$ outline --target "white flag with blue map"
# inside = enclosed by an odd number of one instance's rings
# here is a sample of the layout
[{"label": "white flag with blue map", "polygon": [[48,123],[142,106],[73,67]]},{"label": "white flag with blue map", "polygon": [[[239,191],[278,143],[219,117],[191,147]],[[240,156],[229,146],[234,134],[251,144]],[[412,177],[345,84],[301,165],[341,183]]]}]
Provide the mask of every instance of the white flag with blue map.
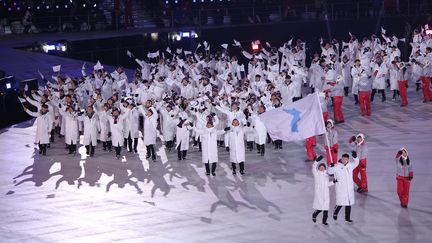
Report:
[{"label": "white flag with blue map", "polygon": [[288,105],[268,111],[259,116],[264,124],[270,136],[273,140],[295,141],[307,139],[312,136],[323,134],[325,133],[325,127],[318,94],[314,93],[309,95],[306,97]]}]

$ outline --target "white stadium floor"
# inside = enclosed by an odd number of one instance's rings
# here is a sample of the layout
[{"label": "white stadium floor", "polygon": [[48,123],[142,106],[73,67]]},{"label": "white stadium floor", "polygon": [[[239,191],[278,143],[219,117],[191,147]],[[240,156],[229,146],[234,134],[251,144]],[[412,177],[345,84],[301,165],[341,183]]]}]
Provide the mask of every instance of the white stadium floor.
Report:
[{"label": "white stadium floor", "polygon": [[[283,150],[275,151],[272,145],[266,144],[266,154],[263,158],[254,152],[247,152],[246,176],[233,176],[229,168],[228,153],[222,147],[219,151],[220,162],[216,177],[206,178],[201,161],[201,155],[195,148],[190,150],[186,161],[178,161],[175,150],[168,154],[169,162],[162,164],[159,157],[156,163],[145,160],[145,148],[140,140],[138,155],[122,151],[123,160],[116,160],[114,154],[102,151],[101,145],[97,148],[95,157],[86,158],[83,147],[79,148],[81,154],[74,157],[67,155],[63,141],[57,137],[45,157],[39,155],[34,141],[35,127],[32,120],[0,131],[0,242],[110,242],[115,241],[138,242],[374,242],[431,242],[432,230],[432,161],[430,152],[432,139],[432,103],[425,104],[421,102],[421,92],[416,93],[412,84],[409,94],[409,106],[402,108],[390,99],[383,104],[378,97],[372,105],[372,117],[361,117],[358,107],[354,105],[351,97],[344,100],[345,123],[338,125],[340,152],[349,152],[347,144],[348,138],[360,132],[365,134],[369,149],[368,168],[369,194],[356,194],[356,204],[351,211],[354,224],[346,224],[341,213],[338,221],[334,221],[329,213],[328,227],[312,221],[313,181],[310,163],[304,162],[306,155],[303,142],[283,143]],[[401,208],[396,192],[395,167],[394,155],[401,146],[408,148],[414,168],[410,202],[407,209]],[[131,174],[132,185],[126,184],[123,189],[114,183],[107,192],[107,184],[114,179],[118,181],[126,181]],[[85,182],[78,188],[77,178],[83,178],[87,182],[99,180],[93,187]],[[324,137],[318,137],[318,153],[323,154]],[[334,207],[334,187],[331,191],[331,207]]]}]

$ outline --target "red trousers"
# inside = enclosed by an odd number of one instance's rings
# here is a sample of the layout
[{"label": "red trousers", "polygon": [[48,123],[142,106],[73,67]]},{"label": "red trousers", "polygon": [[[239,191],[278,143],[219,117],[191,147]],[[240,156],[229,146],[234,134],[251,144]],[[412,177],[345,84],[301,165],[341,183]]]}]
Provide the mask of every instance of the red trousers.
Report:
[{"label": "red trousers", "polygon": [[410,182],[409,177],[397,176],[397,193],[399,197],[401,205],[403,206],[407,206],[408,205],[410,186]]},{"label": "red trousers", "polygon": [[[359,164],[353,171],[353,180],[356,185],[364,191],[368,191],[367,180],[366,168],[367,160],[365,159],[361,159],[363,160],[360,160]],[[359,179],[359,175],[360,173],[360,177]]]},{"label": "red trousers", "polygon": [[431,81],[430,77],[422,76],[421,75],[420,79],[422,82],[422,88],[424,99],[424,101],[428,101],[427,102],[432,100],[432,94],[430,88],[430,81]]},{"label": "red trousers", "polygon": [[344,116],[342,110],[343,96],[334,96],[333,99],[333,104],[334,118],[335,122],[339,122],[344,121]]},{"label": "red trousers", "polygon": [[307,159],[310,160],[314,160],[316,154],[313,147],[316,146],[316,140],[315,136],[313,136],[306,139],[306,145]]},{"label": "red trousers", "polygon": [[[330,148],[330,154],[329,151],[328,146],[323,147],[325,148],[327,162],[327,166],[328,164],[330,167],[331,161],[331,159],[332,158],[333,159],[333,163],[335,164],[337,163],[338,153],[338,144],[336,144],[331,147]],[[336,149],[336,153],[335,151]],[[330,158],[330,156],[332,157]]]},{"label": "red trousers", "polygon": [[325,124],[328,118],[328,112],[323,112],[323,116],[324,122]]},{"label": "red trousers", "polygon": [[399,90],[401,98],[401,106],[404,106],[408,105],[407,94],[407,80],[399,80],[398,83]]},{"label": "red trousers", "polygon": [[371,91],[360,91],[359,94],[359,102],[361,111],[361,115],[364,116],[370,116],[371,114],[371,106],[370,99]]}]

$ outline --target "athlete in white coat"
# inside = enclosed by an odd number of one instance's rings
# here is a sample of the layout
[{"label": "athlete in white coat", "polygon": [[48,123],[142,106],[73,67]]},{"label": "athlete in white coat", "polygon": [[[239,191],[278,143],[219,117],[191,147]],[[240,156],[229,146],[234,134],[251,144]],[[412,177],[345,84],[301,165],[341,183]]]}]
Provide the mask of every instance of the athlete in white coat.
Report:
[{"label": "athlete in white coat", "polygon": [[122,114],[119,113],[121,112],[117,109],[113,109],[112,113],[108,116],[108,120],[110,127],[112,143],[115,149],[117,159],[120,159],[121,155],[121,148],[124,141],[124,136],[123,134],[125,119],[128,115],[128,112],[126,108],[126,113]]},{"label": "athlete in white coat", "polygon": [[[217,142],[217,136],[226,132],[222,130],[216,130],[214,127],[214,123],[209,119],[205,128],[201,130],[195,129],[195,131],[201,135],[202,149],[202,162],[204,163],[206,171],[206,175],[209,176],[210,174],[210,162],[211,164],[211,173],[214,177],[216,175],[215,171],[217,166],[218,159]],[[216,118],[215,123],[218,122]]]},{"label": "athlete in white coat", "polygon": [[353,161],[349,162],[349,154],[343,154],[337,165],[331,164],[330,168],[328,169],[328,173],[334,175],[334,179],[336,192],[336,205],[335,210],[333,215],[333,219],[336,220],[339,212],[343,205],[345,208],[345,221],[351,223],[353,222],[350,217],[351,211],[351,207],[355,202],[354,189],[353,174],[353,170],[358,166],[359,162],[357,155],[355,151],[352,152]]},{"label": "athlete in white coat", "polygon": [[48,106],[49,105],[43,104],[42,104],[40,109],[39,112],[33,112],[24,107],[24,109],[28,114],[34,117],[36,117],[36,132],[35,143],[37,143],[39,147],[39,154],[41,154],[45,156],[46,154],[47,145],[49,144],[51,131],[53,124],[53,122],[49,113]]},{"label": "athlete in white coat", "polygon": [[141,106],[139,107],[141,111],[144,116],[144,135],[143,133],[144,139],[144,143],[146,147],[147,153],[146,157],[147,159],[151,157],[154,162],[156,160],[156,156],[155,149],[154,147],[156,143],[156,139],[159,133],[157,129],[157,123],[158,115],[156,109],[152,107],[147,103],[147,110],[146,110]]},{"label": "athlete in white coat", "polygon": [[236,173],[236,164],[240,165],[239,166],[240,174],[244,175],[245,150],[245,142],[244,144],[245,137],[245,133],[243,128],[240,124],[240,122],[237,118],[232,121],[231,127],[225,129],[230,131],[228,132],[229,136],[230,158],[230,159],[232,166],[232,172],[234,176]]},{"label": "athlete in white coat", "polygon": [[86,150],[86,154],[91,156],[92,157],[94,156],[95,148],[97,144],[98,134],[100,131],[100,125],[98,115],[96,115],[94,111],[92,106],[88,106],[86,109],[86,113],[82,115],[78,116],[78,120],[83,122],[84,123],[83,144],[85,146]]},{"label": "athlete in white coat", "polygon": [[73,154],[75,157],[77,148],[77,144],[79,141],[78,120],[77,111],[76,113],[74,107],[70,106],[64,110],[60,108],[59,112],[63,115],[62,116],[65,121],[65,143],[68,145],[69,149],[69,154]]},{"label": "athlete in white coat", "polygon": [[325,163],[317,163],[324,157],[320,156],[314,161],[312,167],[312,173],[314,177],[314,192],[313,209],[315,210],[312,215],[312,219],[315,224],[318,215],[323,212],[322,224],[327,225],[328,212],[330,201],[329,191],[329,187],[335,183],[329,181],[329,175],[326,169],[327,167]]},{"label": "athlete in white coat", "polygon": [[178,152],[178,160],[184,160],[186,159],[187,151],[189,148],[190,130],[192,130],[192,125],[190,121],[179,118],[177,123],[176,130],[176,148]]}]

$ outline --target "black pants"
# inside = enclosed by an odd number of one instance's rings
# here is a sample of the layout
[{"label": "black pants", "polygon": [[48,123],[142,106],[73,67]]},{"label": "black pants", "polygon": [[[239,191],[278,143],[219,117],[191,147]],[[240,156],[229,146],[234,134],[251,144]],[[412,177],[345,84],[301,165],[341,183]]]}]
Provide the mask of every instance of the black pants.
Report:
[{"label": "black pants", "polygon": [[265,144],[259,145],[260,144],[255,145],[257,146],[258,153],[262,155],[260,156],[264,156],[265,150]]},{"label": "black pants", "polygon": [[121,154],[121,146],[114,146],[115,152],[116,152],[116,156],[120,156]]},{"label": "black pants", "polygon": [[383,103],[386,99],[385,91],[384,89],[376,90],[378,89],[373,89],[371,95],[371,101],[375,100],[374,99],[375,94],[378,92],[379,95],[381,92],[382,97],[382,101]]},{"label": "black pants", "polygon": [[[212,175],[215,175],[215,172],[217,167],[217,163],[215,162],[213,163],[211,163],[211,171]],[[209,163],[205,163],[205,168],[207,176],[208,175],[210,175],[210,163],[208,162]]]},{"label": "black pants", "polygon": [[147,155],[146,158],[150,158],[150,157],[154,160],[156,159],[155,148],[154,150],[154,145],[147,145],[146,147],[147,151]]},{"label": "black pants", "polygon": [[77,145],[72,143],[69,145],[68,146],[69,150],[69,154],[74,154],[72,153],[76,152]]},{"label": "black pants", "polygon": [[398,95],[399,97],[399,91],[397,90],[393,90],[393,97],[391,98],[395,99]]},{"label": "black pants", "polygon": [[181,142],[178,146],[177,151],[178,155],[178,159],[181,160],[183,159],[184,160],[186,159],[187,151],[188,150],[181,150]]},{"label": "black pants", "polygon": [[[351,210],[351,206],[345,206],[345,220],[349,221],[350,219]],[[335,218],[337,218],[337,216],[342,207],[343,206],[336,206],[335,209],[333,216]]]},{"label": "black pants", "polygon": [[39,154],[41,154],[46,155],[47,145],[48,144],[39,144],[41,143],[38,144],[39,148]]},{"label": "black pants", "polygon": [[253,149],[253,141],[247,141],[247,147],[249,150],[250,151],[254,150]]},{"label": "black pants", "polygon": [[50,136],[50,142],[53,143],[54,141],[55,130],[54,127],[51,131]]},{"label": "black pants", "polygon": [[347,96],[348,96],[349,88],[350,87],[344,87],[344,95]]},{"label": "black pants", "polygon": [[322,212],[323,212],[323,216],[322,221],[323,224],[327,223],[328,214],[328,210],[315,210],[312,216],[314,220],[315,219],[316,219],[318,215]]},{"label": "black pants", "polygon": [[166,144],[168,151],[172,151],[171,150],[173,147],[174,143],[171,139],[170,141],[167,141]]},{"label": "black pants", "polygon": [[[244,162],[240,162],[239,165],[239,169],[241,174],[244,174]],[[232,161],[232,170],[233,174],[236,174],[236,163],[233,163]]]},{"label": "black pants", "polygon": [[359,102],[359,100],[358,95],[354,94],[355,105],[356,104],[360,103]]},{"label": "black pants", "polygon": [[275,147],[275,149],[282,149],[282,140],[276,140],[274,141]]},{"label": "black pants", "polygon": [[91,142],[90,145],[87,145],[85,146],[86,150],[86,154],[92,156],[94,155],[95,147]]},{"label": "black pants", "polygon": [[139,138],[133,138],[133,140],[130,134],[129,135],[127,139],[128,147],[128,151],[130,152],[135,151],[135,152],[137,151],[138,139]]}]

